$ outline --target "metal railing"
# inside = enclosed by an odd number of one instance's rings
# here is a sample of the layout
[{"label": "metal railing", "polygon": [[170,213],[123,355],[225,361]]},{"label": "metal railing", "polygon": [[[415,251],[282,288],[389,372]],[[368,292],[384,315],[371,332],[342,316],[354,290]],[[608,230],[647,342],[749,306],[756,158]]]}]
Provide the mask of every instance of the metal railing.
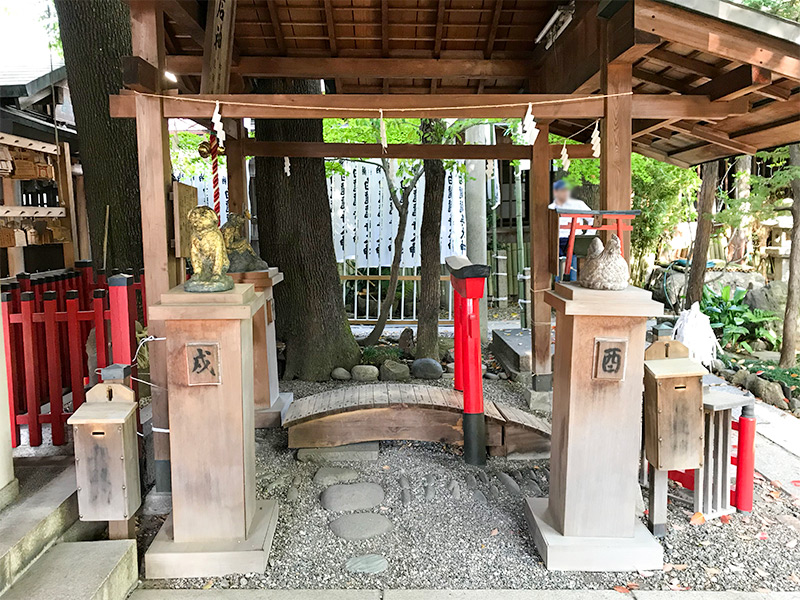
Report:
[{"label": "metal railing", "polygon": [[[384,297],[391,276],[372,272],[380,272],[379,268],[367,268],[365,273],[360,270],[353,274],[344,274],[340,275],[344,305],[351,325],[369,325],[377,321],[381,303]],[[419,298],[419,282],[421,278],[417,268],[403,268],[399,276],[395,303],[386,324],[405,325],[417,325],[417,314]],[[453,325],[453,294],[449,276],[443,275],[439,277],[442,284],[442,299],[446,298],[446,309],[440,308],[439,325]]]}]

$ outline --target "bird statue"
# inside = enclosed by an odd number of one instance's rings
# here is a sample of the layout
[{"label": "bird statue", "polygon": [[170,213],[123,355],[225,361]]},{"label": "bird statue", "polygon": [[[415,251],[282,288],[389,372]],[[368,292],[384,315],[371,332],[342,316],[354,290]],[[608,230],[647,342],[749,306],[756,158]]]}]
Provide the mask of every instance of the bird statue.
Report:
[{"label": "bird statue", "polygon": [[602,241],[597,237],[590,243],[585,261],[579,273],[578,282],[582,287],[600,290],[625,290],[628,286],[630,275],[628,264],[621,254],[621,244],[618,236],[612,235],[608,245],[604,248]]}]

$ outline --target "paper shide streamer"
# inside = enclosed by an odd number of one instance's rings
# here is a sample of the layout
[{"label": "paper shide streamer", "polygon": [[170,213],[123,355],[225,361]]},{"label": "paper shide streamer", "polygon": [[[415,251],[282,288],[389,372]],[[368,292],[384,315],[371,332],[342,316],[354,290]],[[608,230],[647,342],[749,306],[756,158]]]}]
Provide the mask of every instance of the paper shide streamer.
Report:
[{"label": "paper shide streamer", "polygon": [[528,103],[527,110],[522,122],[522,129],[524,138],[527,145],[533,145],[538,137],[539,131],[534,120],[533,113],[532,103]]},{"label": "paper shide streamer", "polygon": [[220,109],[220,105],[219,101],[215,101],[215,107],[214,112],[212,116],[212,121],[214,130],[217,138],[220,145],[224,146],[226,136],[222,122],[221,118]]},{"label": "paper shide streamer", "polygon": [[284,171],[286,176],[289,177],[291,176],[291,166],[290,159],[288,156],[284,156]]},{"label": "paper shide streamer", "polygon": [[383,114],[383,110],[381,108],[379,112],[380,115],[379,120],[380,142],[384,153],[388,152],[388,143],[386,129],[386,125]]},{"label": "paper shide streamer", "polygon": [[570,160],[568,154],[566,140],[562,147],[560,158],[562,162],[562,167],[565,172],[569,171]]},{"label": "paper shide streamer", "polygon": [[595,158],[599,158],[601,153],[601,140],[599,128],[599,121],[595,121],[595,126],[591,136],[592,156]]}]

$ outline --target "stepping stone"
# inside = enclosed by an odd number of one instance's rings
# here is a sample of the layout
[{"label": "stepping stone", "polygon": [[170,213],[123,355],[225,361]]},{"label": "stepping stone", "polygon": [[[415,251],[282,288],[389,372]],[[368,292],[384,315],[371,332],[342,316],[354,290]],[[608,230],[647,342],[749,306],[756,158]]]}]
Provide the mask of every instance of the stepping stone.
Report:
[{"label": "stepping stone", "polygon": [[393,523],[385,516],[373,513],[354,513],[345,515],[336,519],[329,524],[331,531],[338,537],[348,540],[364,540],[376,537],[392,531],[394,527]]},{"label": "stepping stone", "polygon": [[298,500],[299,496],[299,492],[297,488],[295,487],[290,487],[287,492],[287,494],[286,498],[287,502],[294,502]]},{"label": "stepping stone", "polygon": [[299,488],[302,482],[302,479],[300,475],[296,475],[293,479],[292,481],[292,485],[293,487],[297,487]]},{"label": "stepping stone", "polygon": [[401,492],[401,499],[402,503],[404,506],[408,506],[411,502],[412,497],[410,489],[402,489]]},{"label": "stepping stone", "polygon": [[481,470],[482,471],[478,471],[478,477],[484,484],[488,485],[490,482],[488,475],[485,471]]},{"label": "stepping stone", "polygon": [[451,495],[454,500],[461,500],[461,492],[460,487],[456,481],[453,481],[450,489]]},{"label": "stepping stone", "polygon": [[357,483],[353,484],[339,484],[328,487],[321,495],[320,502],[326,510],[337,512],[365,510],[380,504],[384,498],[384,491],[382,487],[373,483]]},{"label": "stepping stone", "polygon": [[477,487],[477,482],[474,476],[470,473],[468,473],[465,478],[466,484],[467,489],[471,490],[475,490]]},{"label": "stepping stone", "polygon": [[532,481],[528,481],[523,486],[527,496],[528,495],[536,497],[540,497],[544,496],[543,492],[536,482]]},{"label": "stepping stone", "polygon": [[488,500],[487,499],[483,492],[479,490],[475,490],[473,493],[473,500],[478,503],[481,504],[488,504]]},{"label": "stepping stone", "polygon": [[297,460],[301,462],[327,463],[346,462],[356,461],[361,462],[374,462],[378,460],[379,454],[379,446],[378,442],[364,442],[334,447],[318,448],[302,448],[297,450]]},{"label": "stepping stone", "polygon": [[491,498],[495,500],[499,498],[499,491],[496,485],[491,485],[489,489],[489,494]]},{"label": "stepping stone", "polygon": [[434,475],[430,474],[429,474],[425,477],[427,485],[430,486],[434,485],[436,480]]},{"label": "stepping stone", "polygon": [[399,481],[400,487],[404,490],[410,490],[410,483],[406,475],[404,475],[404,474],[400,476]]},{"label": "stepping stone", "polygon": [[339,467],[323,467],[318,470],[313,479],[314,483],[325,487],[340,483],[347,483],[353,481],[358,478],[359,474],[354,469]]},{"label": "stepping stone", "polygon": [[429,485],[425,487],[425,499],[429,501],[433,500],[435,497],[435,490],[434,486],[430,485]]},{"label": "stepping stone", "polygon": [[363,556],[353,557],[347,560],[345,568],[348,572],[357,573],[377,574],[385,571],[388,567],[388,563],[387,559],[380,555],[372,554],[368,554]]},{"label": "stepping stone", "polygon": [[512,495],[520,495],[520,488],[518,483],[507,473],[501,472],[497,476],[500,481]]}]

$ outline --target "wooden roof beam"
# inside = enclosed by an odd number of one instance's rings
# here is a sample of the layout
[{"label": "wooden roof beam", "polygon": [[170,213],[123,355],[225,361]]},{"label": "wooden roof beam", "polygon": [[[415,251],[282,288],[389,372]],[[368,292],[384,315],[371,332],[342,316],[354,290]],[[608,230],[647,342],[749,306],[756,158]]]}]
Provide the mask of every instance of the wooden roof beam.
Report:
[{"label": "wooden roof beam", "polygon": [[494,47],[497,31],[499,24],[500,17],[502,13],[503,0],[495,0],[492,15],[492,20],[490,25],[484,50],[484,58],[488,59],[491,57]]},{"label": "wooden roof beam", "polygon": [[[348,95],[282,95],[230,94],[226,95],[187,95],[163,98],[164,116],[168,118],[211,117],[214,111],[215,101],[220,101],[222,116],[232,118],[327,118],[332,117],[375,118],[381,108],[386,118],[433,117],[466,118],[510,118],[523,117],[528,103],[533,103],[536,119],[595,119],[603,116],[603,97],[569,95],[487,94],[481,96],[456,94],[422,96],[398,94],[388,96],[356,94]],[[645,119],[713,120],[746,113],[749,103],[743,98],[728,102],[713,102],[701,96],[633,95],[632,100],[632,118]],[[135,116],[135,92],[110,96],[111,116],[123,118]]]},{"label": "wooden roof beam", "polygon": [[776,84],[757,89],[754,93],[761,96],[779,101],[788,101],[792,94],[791,90]]},{"label": "wooden roof beam", "polygon": [[[232,72],[244,76],[264,78],[337,78],[393,78],[408,79],[467,78],[472,79],[527,78],[530,72],[529,63],[523,60],[441,59],[367,58],[334,57],[330,58],[277,57],[242,56],[236,65],[232,65]],[[196,75],[202,73],[202,56],[171,55],[166,57],[167,70],[177,75]]]},{"label": "wooden roof beam", "polygon": [[707,96],[713,100],[732,100],[769,86],[772,84],[772,73],[764,68],[747,64],[736,68],[721,75],[702,85],[692,89],[689,93]]},{"label": "wooden roof beam", "polygon": [[164,12],[174,21],[176,30],[187,35],[203,49],[205,45],[205,31],[204,27],[200,25],[200,8],[197,0],[161,0],[160,3]]},{"label": "wooden roof beam", "polygon": [[650,0],[635,0],[635,27],[654,34],[664,39],[735,61],[753,65],[768,69],[781,76],[800,81],[800,45],[694,12],[689,19],[685,10],[673,5]]},{"label": "wooden roof beam", "polygon": [[710,126],[688,123],[684,121],[677,121],[666,126],[669,128],[678,132],[727,149],[737,154],[743,154],[754,155],[758,149],[753,145],[738,141],[730,138],[728,134]]},{"label": "wooden roof beam", "polygon": [[286,44],[282,30],[278,14],[278,10],[275,2],[269,1],[267,3],[270,16],[270,20],[273,30],[278,48],[281,55],[286,55]]}]

